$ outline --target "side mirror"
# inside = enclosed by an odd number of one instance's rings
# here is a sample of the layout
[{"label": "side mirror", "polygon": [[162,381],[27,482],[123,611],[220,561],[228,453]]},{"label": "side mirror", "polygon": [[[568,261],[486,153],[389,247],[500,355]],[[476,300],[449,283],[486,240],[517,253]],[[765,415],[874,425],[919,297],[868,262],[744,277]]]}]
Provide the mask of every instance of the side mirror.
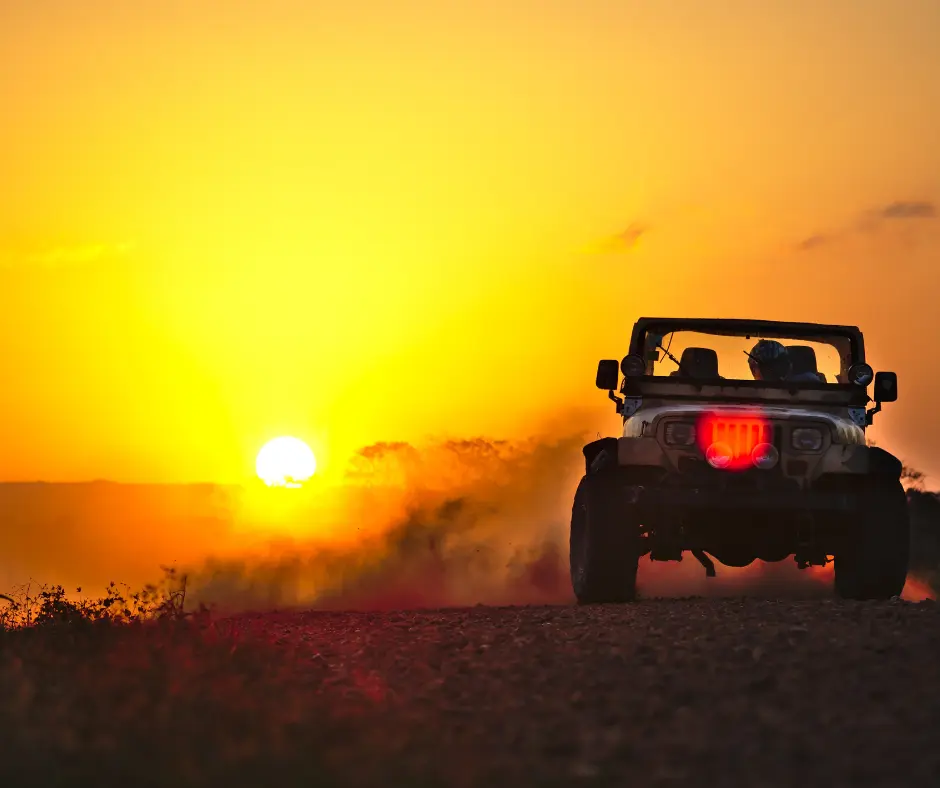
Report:
[{"label": "side mirror", "polygon": [[897,377],[895,372],[879,372],[874,376],[873,398],[875,402],[894,402],[898,399],[897,382]]},{"label": "side mirror", "polygon": [[596,379],[596,385],[598,389],[610,391],[616,389],[619,381],[619,362],[616,360],[601,360],[598,364]]}]

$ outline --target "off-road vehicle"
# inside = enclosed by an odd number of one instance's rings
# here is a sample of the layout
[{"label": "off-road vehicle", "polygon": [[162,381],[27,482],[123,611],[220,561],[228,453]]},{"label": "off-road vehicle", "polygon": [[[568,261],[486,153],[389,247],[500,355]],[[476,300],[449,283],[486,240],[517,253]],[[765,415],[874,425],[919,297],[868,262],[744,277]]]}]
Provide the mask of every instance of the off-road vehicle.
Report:
[{"label": "off-road vehicle", "polygon": [[[883,403],[897,400],[896,374],[874,371],[865,361],[863,335],[857,327],[760,320],[640,318],[634,326],[628,353],[622,360],[600,360],[595,384],[615,402],[623,423],[621,437],[605,437],[584,446],[585,472],[575,494],[570,533],[570,569],[574,592],[580,603],[625,602],[635,597],[638,560],[679,561],[686,550],[702,563],[708,576],[716,574],[712,557],[726,566],[742,567],[754,561],[777,562],[793,556],[800,568],[834,562],[835,594],[853,599],[885,599],[901,594],[908,569],[910,531],[905,493],[900,481],[902,464],[896,457],[866,441],[866,430]],[[754,354],[756,347],[780,350],[772,374],[761,374]]]}]

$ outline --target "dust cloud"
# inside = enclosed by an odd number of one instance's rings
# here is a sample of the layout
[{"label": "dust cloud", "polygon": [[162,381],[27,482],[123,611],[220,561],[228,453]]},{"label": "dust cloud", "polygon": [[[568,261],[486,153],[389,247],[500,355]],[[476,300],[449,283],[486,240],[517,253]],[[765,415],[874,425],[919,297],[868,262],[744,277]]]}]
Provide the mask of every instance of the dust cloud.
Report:
[{"label": "dust cloud", "polygon": [[[519,443],[478,439],[446,442],[421,449],[405,443],[380,443],[361,449],[351,464],[341,532],[361,534],[353,540],[296,543],[264,557],[256,555],[209,562],[191,572],[196,599],[217,608],[234,610],[304,606],[351,609],[378,609],[515,604],[573,603],[568,571],[568,531],[573,494],[583,470],[581,449],[586,437],[579,435],[560,440]],[[776,564],[756,564],[743,568],[718,567],[718,578],[706,578],[702,567],[688,555],[682,563],[654,563],[642,558],[638,581],[641,596],[720,596],[757,594],[775,598],[832,596],[831,567],[799,570],[791,560]]]},{"label": "dust cloud", "polygon": [[572,600],[567,571],[567,533],[571,502],[583,465],[580,449],[583,435],[548,441],[514,442],[477,439],[447,441],[419,448],[405,443],[381,443],[363,448],[354,456],[331,523],[318,522],[313,530],[322,535],[269,549],[268,554],[213,559],[189,571],[195,600],[224,609],[313,605],[318,607],[378,609],[488,604],[563,603]]}]

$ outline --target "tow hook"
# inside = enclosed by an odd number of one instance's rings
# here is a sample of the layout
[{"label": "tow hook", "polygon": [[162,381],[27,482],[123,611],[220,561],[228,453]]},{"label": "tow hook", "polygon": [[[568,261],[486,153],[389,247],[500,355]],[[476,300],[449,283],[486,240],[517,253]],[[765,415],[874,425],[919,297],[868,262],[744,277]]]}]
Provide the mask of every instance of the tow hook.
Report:
[{"label": "tow hook", "polygon": [[716,572],[714,564],[710,557],[703,551],[699,549],[693,549],[691,552],[693,556],[705,567],[706,577],[716,577]]},{"label": "tow hook", "polygon": [[818,555],[814,542],[814,524],[812,516],[807,512],[800,512],[797,531],[798,548],[794,556],[795,561],[801,570],[811,566],[825,566],[828,560],[826,555]]},{"label": "tow hook", "polygon": [[657,561],[682,561],[682,550],[681,546],[683,530],[682,523],[673,520],[659,523],[655,526],[651,535],[654,540],[651,545],[650,560]]}]

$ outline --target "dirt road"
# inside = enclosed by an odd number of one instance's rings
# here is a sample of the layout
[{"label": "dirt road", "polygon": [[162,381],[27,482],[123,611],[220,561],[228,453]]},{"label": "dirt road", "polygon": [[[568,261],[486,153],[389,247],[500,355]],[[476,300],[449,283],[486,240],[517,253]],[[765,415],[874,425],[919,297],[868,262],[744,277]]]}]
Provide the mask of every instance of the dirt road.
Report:
[{"label": "dirt road", "polygon": [[0,686],[6,754],[0,762],[10,785],[44,784],[227,785],[446,785],[573,784],[755,786],[928,786],[940,781],[940,604],[935,604],[710,599],[644,601],[631,606],[491,608],[405,613],[274,613],[243,617],[209,629],[9,637],[0,650]]}]

